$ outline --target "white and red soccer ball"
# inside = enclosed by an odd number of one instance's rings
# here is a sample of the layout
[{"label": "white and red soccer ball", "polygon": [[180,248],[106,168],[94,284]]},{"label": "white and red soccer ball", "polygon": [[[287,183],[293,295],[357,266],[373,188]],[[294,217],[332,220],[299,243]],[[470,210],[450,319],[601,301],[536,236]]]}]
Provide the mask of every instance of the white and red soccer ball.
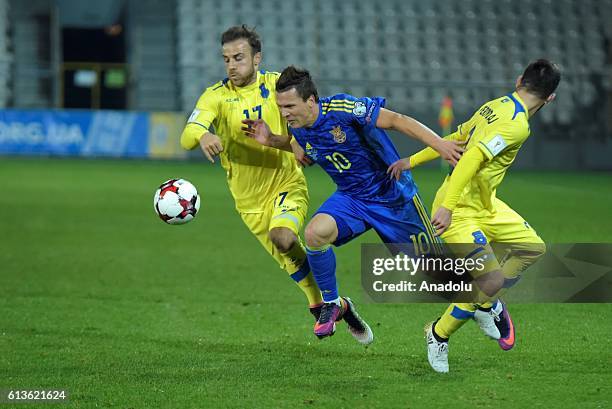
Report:
[{"label": "white and red soccer ball", "polygon": [[158,216],[166,223],[174,225],[187,223],[195,217],[200,207],[200,198],[194,185],[188,181],[183,179],[170,179],[162,184],[155,193],[154,198],[154,208]]}]

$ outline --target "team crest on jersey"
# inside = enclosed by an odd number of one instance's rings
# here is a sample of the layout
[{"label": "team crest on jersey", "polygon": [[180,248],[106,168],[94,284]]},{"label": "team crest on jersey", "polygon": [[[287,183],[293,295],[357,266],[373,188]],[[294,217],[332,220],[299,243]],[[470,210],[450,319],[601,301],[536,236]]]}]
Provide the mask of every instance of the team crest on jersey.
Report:
[{"label": "team crest on jersey", "polygon": [[339,127],[341,126],[335,126],[330,132],[333,136],[335,142],[340,143],[344,143],[346,140],[346,133]]},{"label": "team crest on jersey", "polygon": [[307,142],[305,151],[307,155],[313,159],[315,162],[317,159],[317,150],[315,149]]},{"label": "team crest on jersey", "polygon": [[363,117],[366,113],[367,109],[365,104],[364,103],[360,101],[356,101],[353,110],[353,114],[357,117]]}]

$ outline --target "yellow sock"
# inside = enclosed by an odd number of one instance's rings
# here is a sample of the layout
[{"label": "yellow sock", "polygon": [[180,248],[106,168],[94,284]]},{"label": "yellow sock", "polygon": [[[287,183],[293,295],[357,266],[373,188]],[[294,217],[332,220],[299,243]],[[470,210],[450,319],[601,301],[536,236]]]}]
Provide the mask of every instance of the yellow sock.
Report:
[{"label": "yellow sock", "polygon": [[441,338],[447,339],[463,325],[467,320],[472,318],[477,307],[471,303],[451,303],[444,313],[435,324],[434,330],[436,334]]},{"label": "yellow sock", "polygon": [[472,290],[469,292],[463,294],[457,299],[464,302],[460,305],[467,304],[476,304],[476,306],[482,306],[488,304],[497,299],[497,294],[494,294],[493,297],[489,296],[482,291],[478,283],[475,279],[472,283]]},{"label": "yellow sock", "polygon": [[495,294],[493,296],[489,296],[482,291],[478,289],[475,290],[474,295],[470,300],[471,301],[478,306],[491,305],[493,301],[497,299],[499,295],[499,291]]},{"label": "yellow sock", "polygon": [[294,245],[287,253],[283,253],[283,255],[290,263],[285,267],[290,271],[295,271],[294,273],[290,273],[290,276],[305,294],[308,300],[309,306],[315,306],[321,304],[323,301],[320,290],[310,270],[303,245],[300,242],[298,245]]},{"label": "yellow sock", "polygon": [[310,308],[316,306],[323,302],[322,296],[317,284],[311,272],[306,277],[297,283],[297,284],[302,290],[305,294],[308,300]]}]

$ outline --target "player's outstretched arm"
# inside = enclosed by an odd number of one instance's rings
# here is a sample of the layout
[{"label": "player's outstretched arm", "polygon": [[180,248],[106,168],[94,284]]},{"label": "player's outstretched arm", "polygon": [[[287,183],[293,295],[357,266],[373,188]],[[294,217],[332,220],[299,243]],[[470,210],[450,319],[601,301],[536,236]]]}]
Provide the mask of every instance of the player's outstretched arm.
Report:
[{"label": "player's outstretched arm", "polygon": [[[388,168],[387,172],[392,178],[399,179],[403,171],[412,169],[437,158],[441,155],[431,147],[427,147],[409,157],[401,159],[395,162]],[[459,131],[445,137],[446,140],[459,140]]]},{"label": "player's outstretched arm", "polygon": [[439,136],[429,128],[413,118],[383,108],[380,111],[376,124],[378,128],[395,130],[420,141],[437,151],[441,157],[454,166],[461,157],[464,142],[445,140]]},{"label": "player's outstretched arm", "polygon": [[291,138],[285,135],[279,135],[273,134],[268,125],[262,119],[255,120],[249,119],[245,119],[241,122],[245,125],[240,129],[249,137],[255,140],[261,144],[267,146],[291,152],[293,152],[290,142]]},{"label": "player's outstretched arm", "polygon": [[[431,147],[427,147],[409,157],[410,167],[411,169],[421,165],[437,158],[441,155]],[[462,140],[460,132],[458,131],[444,137],[443,139],[451,141],[456,141],[457,144],[463,146],[468,142]]]},{"label": "player's outstretched arm", "polygon": [[452,219],[452,213],[456,206],[465,187],[478,171],[482,163],[487,159],[482,151],[477,147],[471,147],[463,156],[453,171],[446,192],[443,202],[432,218],[432,224],[436,229],[438,236],[447,230],[451,223]]}]

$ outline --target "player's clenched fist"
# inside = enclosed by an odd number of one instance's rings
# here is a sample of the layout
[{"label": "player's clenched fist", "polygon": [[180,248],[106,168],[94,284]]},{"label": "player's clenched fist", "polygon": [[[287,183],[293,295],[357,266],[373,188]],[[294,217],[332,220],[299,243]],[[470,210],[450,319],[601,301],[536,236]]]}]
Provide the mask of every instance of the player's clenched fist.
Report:
[{"label": "player's clenched fist", "polygon": [[204,154],[208,160],[212,163],[214,163],[214,157],[220,154],[223,150],[223,146],[219,137],[209,132],[204,134],[200,140],[200,146]]}]

